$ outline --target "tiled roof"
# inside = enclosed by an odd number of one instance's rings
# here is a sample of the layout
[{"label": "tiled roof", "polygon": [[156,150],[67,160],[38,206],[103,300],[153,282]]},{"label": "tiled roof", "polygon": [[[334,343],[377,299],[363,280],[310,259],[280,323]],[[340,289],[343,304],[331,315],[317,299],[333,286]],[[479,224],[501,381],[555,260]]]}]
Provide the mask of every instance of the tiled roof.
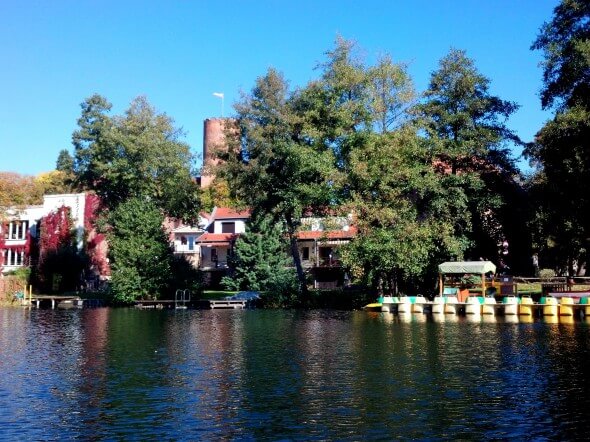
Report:
[{"label": "tiled roof", "polygon": [[357,234],[357,227],[351,226],[347,231],[343,230],[325,231],[301,231],[297,233],[297,238],[300,240],[326,239],[330,240],[345,239],[349,239],[354,238]]},{"label": "tiled roof", "polygon": [[196,239],[197,243],[221,243],[219,242],[227,243],[235,239],[240,235],[233,233],[221,233],[217,234],[213,233],[205,233]]},{"label": "tiled roof", "polygon": [[222,207],[216,207],[213,212],[212,216],[215,220],[224,219],[245,219],[249,218],[251,214],[249,209],[241,210],[237,210],[232,208]]}]

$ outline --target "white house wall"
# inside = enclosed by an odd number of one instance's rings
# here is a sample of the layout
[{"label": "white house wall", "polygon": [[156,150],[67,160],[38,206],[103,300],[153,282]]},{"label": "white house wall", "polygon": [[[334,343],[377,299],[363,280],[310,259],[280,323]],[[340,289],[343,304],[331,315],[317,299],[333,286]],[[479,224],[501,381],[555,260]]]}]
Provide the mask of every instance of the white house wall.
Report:
[{"label": "white house wall", "polygon": [[246,222],[242,219],[223,219],[221,220],[215,220],[214,222],[213,229],[212,233],[219,234],[223,233],[222,230],[222,223],[228,223],[233,222],[235,225],[235,229],[234,233],[238,234],[245,233],[246,229]]}]

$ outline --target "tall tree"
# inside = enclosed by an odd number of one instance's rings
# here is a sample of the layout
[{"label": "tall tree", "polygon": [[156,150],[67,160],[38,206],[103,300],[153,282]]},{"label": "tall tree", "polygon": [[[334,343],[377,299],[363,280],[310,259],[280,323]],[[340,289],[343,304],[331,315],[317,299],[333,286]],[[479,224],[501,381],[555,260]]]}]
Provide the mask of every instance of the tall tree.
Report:
[{"label": "tall tree", "polygon": [[590,252],[590,201],[589,196],[590,187],[590,2],[579,0],[564,0],[555,8],[552,20],[543,26],[531,49],[543,51],[545,58],[543,65],[543,87],[541,93],[542,104],[545,109],[555,108],[556,114],[538,133],[534,142],[524,151],[539,169],[532,195],[538,195],[536,219],[545,224],[536,230],[546,237],[537,237],[537,244],[542,260],[551,261],[557,267],[573,269],[573,262],[578,261],[578,268],[584,268]]},{"label": "tall tree", "polygon": [[467,57],[465,51],[453,49],[440,61],[438,70],[432,73],[428,89],[424,92],[424,102],[416,108],[431,136],[440,141],[436,155],[453,174],[484,170],[492,166],[501,170],[514,171],[514,164],[506,143],[510,141],[521,142],[518,138],[506,125],[507,118],[519,108],[515,103],[503,100],[490,94],[488,79],[478,72],[473,60]]},{"label": "tall tree", "polygon": [[74,168],[74,159],[71,155],[67,149],[62,149],[59,153],[56,162],[56,170],[69,174],[73,172]]},{"label": "tall tree", "polygon": [[[441,257],[461,257],[466,245],[454,233],[453,211],[447,209],[451,204],[458,204],[454,188],[445,188],[433,167],[427,142],[418,136],[416,128],[407,126],[394,132],[373,135],[367,143],[352,153],[349,179],[355,183],[350,204],[356,214],[359,234],[343,251],[343,260],[354,276],[382,292],[396,293],[400,290],[417,289],[413,283],[426,277]],[[423,285],[419,289],[432,289]]]},{"label": "tall tree", "polygon": [[191,177],[193,158],[188,145],[180,140],[182,132],[173,126],[173,120],[165,114],[160,114],[150,105],[145,97],[138,97],[131,104],[124,115],[111,117],[107,115],[111,107],[110,102],[98,95],[93,95],[82,104],[82,116],[78,121],[79,129],[73,133],[73,142],[75,149],[75,163],[74,168],[78,183],[87,188],[94,190],[104,201],[106,205],[112,208],[132,197],[143,196],[150,198],[169,215],[194,221],[198,215],[198,187]]},{"label": "tall tree", "polygon": [[266,214],[278,221],[283,221],[287,231],[291,252],[302,292],[307,292],[306,277],[301,264],[296,237],[298,222],[303,211],[309,208],[328,205],[332,194],[329,184],[332,178],[333,156],[330,150],[316,147],[310,141],[311,137],[303,131],[300,117],[295,110],[297,96],[290,92],[287,83],[279,72],[271,68],[265,76],[258,78],[251,93],[243,96],[241,101],[236,104],[238,130],[228,134],[231,148],[221,155],[222,160],[221,172],[228,181],[236,197],[250,207],[254,213]]},{"label": "tall tree", "polygon": [[408,110],[416,97],[412,80],[407,71],[407,65],[393,62],[390,56],[382,56],[376,65],[368,68],[367,73],[369,85],[370,101],[371,111],[379,132],[384,133],[398,128],[407,121],[409,116]]},{"label": "tall tree", "polygon": [[108,216],[109,228],[108,236],[109,244],[109,251],[112,273],[112,288],[114,301],[124,303],[129,303],[137,299],[157,299],[169,289],[172,261],[172,251],[163,227],[164,216],[154,203],[145,197],[130,198],[118,206]]},{"label": "tall tree", "polygon": [[562,108],[571,107],[581,105],[587,108],[590,102],[590,3],[586,0],[563,0],[554,10],[553,19],[549,22],[544,23],[531,49],[543,51],[544,56],[543,69],[543,80],[544,84],[541,94],[543,108],[549,108],[555,105]]},{"label": "tall tree", "polygon": [[404,64],[394,63],[388,55],[382,56],[374,66],[366,66],[357,43],[339,37],[336,41],[333,49],[326,52],[326,61],[318,66],[321,71],[320,78],[311,82],[297,94],[296,109],[301,118],[302,124],[310,142],[319,148],[332,150],[335,160],[335,172],[332,181],[340,198],[333,203],[344,202],[349,198],[352,184],[349,178],[351,156],[356,149],[361,148],[368,142],[374,132],[385,133],[399,128],[407,122],[407,110],[415,95],[412,81]]},{"label": "tall tree", "polygon": [[[438,167],[446,189],[454,189],[458,197],[456,201],[460,204],[456,219],[455,234],[472,244],[487,244],[483,249],[476,247],[471,252],[478,255],[489,253],[504,236],[503,229],[491,228],[509,221],[499,216],[504,198],[494,190],[493,184],[499,181],[512,182],[516,172],[508,146],[510,142],[520,143],[519,139],[506,125],[506,121],[518,107],[515,103],[503,100],[489,92],[489,80],[478,71],[474,63],[463,51],[453,49],[440,61],[438,70],[432,73],[429,86],[424,95],[424,101],[415,109],[421,125],[425,128],[432,147],[433,160]],[[482,231],[478,226],[488,226],[487,231]]]},{"label": "tall tree", "polygon": [[248,224],[246,233],[240,236],[236,242],[234,255],[231,261],[232,275],[223,279],[222,283],[230,289],[241,290],[270,291],[285,293],[294,292],[297,286],[297,279],[292,267],[288,265],[284,252],[286,246],[283,233],[284,229],[270,218],[263,217]]}]

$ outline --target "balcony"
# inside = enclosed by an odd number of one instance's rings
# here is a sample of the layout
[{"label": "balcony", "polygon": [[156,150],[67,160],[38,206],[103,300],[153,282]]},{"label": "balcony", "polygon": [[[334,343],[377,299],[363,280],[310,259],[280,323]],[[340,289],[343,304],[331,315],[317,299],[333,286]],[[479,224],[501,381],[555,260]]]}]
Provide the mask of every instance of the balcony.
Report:
[{"label": "balcony", "polygon": [[206,270],[221,270],[228,269],[228,266],[227,261],[212,260],[206,259],[208,260],[203,260],[201,263],[200,268]]},{"label": "balcony", "polygon": [[188,245],[175,244],[174,249],[174,253],[181,254],[192,254],[197,253],[199,252],[198,247],[193,246],[192,248]]}]

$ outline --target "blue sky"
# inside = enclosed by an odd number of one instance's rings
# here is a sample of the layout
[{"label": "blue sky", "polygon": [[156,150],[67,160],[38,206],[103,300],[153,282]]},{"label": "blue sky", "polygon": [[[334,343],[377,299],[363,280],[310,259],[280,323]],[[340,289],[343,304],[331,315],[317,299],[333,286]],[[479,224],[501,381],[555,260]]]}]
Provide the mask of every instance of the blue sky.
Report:
[{"label": "blue sky", "polygon": [[225,116],[231,114],[233,102],[272,66],[282,71],[293,86],[302,85],[319,74],[313,69],[333,45],[337,35],[357,41],[369,61],[386,52],[396,61],[407,62],[418,92],[426,88],[430,74],[451,47],[466,50],[481,72],[491,80],[491,91],[502,98],[520,103],[521,109],[507,122],[523,139],[530,141],[550,114],[541,110],[538,95],[541,84],[540,53],[528,50],[543,22],[550,19],[558,0],[469,0],[261,1],[94,1],[86,0],[0,1],[0,170],[31,174],[52,170],[59,151],[64,148],[71,150],[71,136],[80,113],[79,103],[94,93],[100,93],[112,101],[114,113],[121,113],[135,96],[145,95],[158,110],[169,115],[187,132],[186,140],[195,152],[202,152],[202,120],[221,114],[221,100],[213,96],[213,92],[225,93]]}]

